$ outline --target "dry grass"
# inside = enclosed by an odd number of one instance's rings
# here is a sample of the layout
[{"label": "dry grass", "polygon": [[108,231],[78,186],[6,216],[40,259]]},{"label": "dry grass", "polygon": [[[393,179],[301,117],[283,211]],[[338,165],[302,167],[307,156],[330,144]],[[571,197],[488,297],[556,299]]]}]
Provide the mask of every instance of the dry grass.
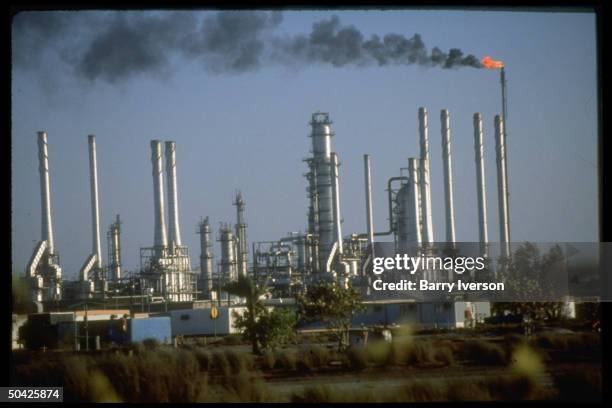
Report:
[{"label": "dry grass", "polygon": [[496,377],[478,381],[468,380],[454,380],[444,379],[411,381],[397,392],[387,393],[369,389],[342,389],[325,385],[309,386],[298,392],[294,392],[291,397],[291,402],[302,403],[321,403],[398,402],[432,402],[455,401],[499,401],[542,400],[550,397],[540,386],[526,378],[518,376],[500,378]]}]

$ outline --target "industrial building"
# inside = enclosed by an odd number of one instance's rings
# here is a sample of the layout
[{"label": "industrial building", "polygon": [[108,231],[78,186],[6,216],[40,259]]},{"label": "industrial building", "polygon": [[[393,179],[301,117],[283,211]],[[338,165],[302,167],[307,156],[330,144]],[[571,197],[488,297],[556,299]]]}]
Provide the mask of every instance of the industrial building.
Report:
[{"label": "industrial building", "polygon": [[[232,204],[235,208],[235,223],[220,220],[215,239],[209,216],[202,218],[196,228],[200,238],[199,268],[192,268],[189,248],[182,243],[178,193],[177,144],[173,141],[152,140],[150,144],[153,187],[153,246],[140,248],[140,268],[136,272],[122,269],[121,220],[118,213],[107,231],[107,261],[103,262],[100,234],[99,194],[95,135],[88,135],[91,199],[92,249],[79,272],[77,281],[62,280],[59,253],[54,246],[49,171],[48,138],[46,132],[38,132],[42,222],[41,239],[35,248],[26,272],[35,311],[73,309],[74,301],[94,301],[134,311],[164,313],[172,320],[172,332],[191,333],[187,321],[206,312],[194,311],[213,302],[226,302],[224,332],[232,332],[230,307],[240,307],[240,301],[222,292],[224,284],[242,275],[248,275],[271,286],[271,296],[276,299],[291,298],[318,281],[334,281],[342,285],[350,283],[361,291],[365,301],[387,302],[391,305],[410,299],[372,293],[370,289],[372,279],[371,262],[375,254],[377,241],[393,242],[394,252],[421,255],[436,253],[441,242],[452,247],[456,241],[453,185],[450,113],[445,109],[440,112],[443,170],[444,197],[432,197],[429,146],[429,113],[423,106],[417,111],[419,156],[408,158],[404,166],[398,163],[399,173],[388,178],[385,205],[388,216],[388,227],[378,232],[373,224],[372,157],[364,154],[365,216],[365,231],[342,231],[341,156],[332,149],[333,130],[330,113],[314,112],[310,121],[311,154],[303,160],[306,166],[306,230],[267,241],[248,243],[246,198],[237,190]],[[508,204],[507,159],[503,116],[494,119],[500,231],[503,256],[509,257],[510,227]],[[488,256],[487,208],[484,169],[484,136],[481,114],[475,113],[473,119],[477,193],[474,201],[478,209],[478,229],[482,256]],[[445,206],[445,238],[435,240],[432,201],[443,198]],[[435,281],[454,279],[447,271],[425,271],[427,279]],[[436,320],[424,305],[415,316],[424,324]],[[465,305],[458,299],[457,306],[447,310],[449,316],[458,315]],[[444,317],[444,325],[461,326],[460,319]],[[220,252],[216,258],[213,248],[214,239],[219,242]],[[426,304],[428,298],[411,299]],[[175,316],[189,316],[178,322]]]}]

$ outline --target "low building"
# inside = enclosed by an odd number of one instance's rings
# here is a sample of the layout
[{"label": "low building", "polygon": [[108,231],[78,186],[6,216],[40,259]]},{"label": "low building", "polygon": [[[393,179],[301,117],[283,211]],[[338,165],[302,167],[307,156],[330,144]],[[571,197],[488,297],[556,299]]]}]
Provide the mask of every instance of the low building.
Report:
[{"label": "low building", "polygon": [[239,333],[239,329],[235,328],[236,315],[241,315],[245,313],[247,307],[235,306],[228,307],[217,307],[218,314],[216,319],[211,318],[211,308],[201,309],[192,309],[174,310],[161,314],[170,317],[172,330],[172,336],[201,336],[224,335]]}]

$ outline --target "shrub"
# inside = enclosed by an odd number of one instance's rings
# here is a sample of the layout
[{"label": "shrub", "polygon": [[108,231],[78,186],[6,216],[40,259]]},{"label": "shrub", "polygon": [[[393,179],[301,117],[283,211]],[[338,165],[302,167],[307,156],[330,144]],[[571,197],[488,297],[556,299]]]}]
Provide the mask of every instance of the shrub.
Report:
[{"label": "shrub", "polygon": [[276,360],[275,367],[277,368],[291,371],[296,370],[297,366],[297,357],[295,352],[288,350],[279,351],[276,355]]},{"label": "shrub", "polygon": [[346,356],[348,360],[348,364],[351,369],[356,370],[362,370],[368,367],[368,358],[367,351],[362,347],[349,347],[346,351]]},{"label": "shrub", "polygon": [[142,341],[143,346],[148,350],[152,350],[157,348],[160,346],[160,342],[157,339],[153,338],[147,338]]},{"label": "shrub", "polygon": [[553,379],[557,392],[556,398],[565,402],[602,402],[602,380],[601,371],[593,369],[570,371],[553,375]]},{"label": "shrub", "polygon": [[243,371],[236,375],[229,376],[223,379],[223,387],[226,392],[222,397],[223,402],[258,402],[271,401],[272,395],[269,391],[265,383],[260,378],[256,377],[249,373]]},{"label": "shrub", "polygon": [[269,370],[274,369],[276,361],[276,357],[274,353],[270,351],[265,351],[261,358],[261,362],[262,366],[264,369]]},{"label": "shrub", "polygon": [[501,346],[488,341],[474,339],[472,340],[465,341],[459,351],[464,358],[473,362],[484,365],[505,365],[509,362],[508,354],[505,349]]},{"label": "shrub", "polygon": [[211,358],[210,354],[200,349],[196,349],[192,352],[194,356],[198,362],[200,369],[200,371],[208,371],[211,367]]},{"label": "shrub", "polygon": [[224,353],[232,373],[236,374],[242,371],[248,371],[252,369],[254,365],[253,357],[251,355],[244,353],[240,353],[233,350],[228,350]]}]

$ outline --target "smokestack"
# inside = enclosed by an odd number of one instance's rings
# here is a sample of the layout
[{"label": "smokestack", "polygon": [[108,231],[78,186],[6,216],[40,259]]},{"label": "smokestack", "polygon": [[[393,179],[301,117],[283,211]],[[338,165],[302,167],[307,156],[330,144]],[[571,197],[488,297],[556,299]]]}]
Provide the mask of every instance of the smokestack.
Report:
[{"label": "smokestack", "polygon": [[372,197],[371,167],[370,154],[364,154],[364,173],[365,189],[366,211],[367,234],[368,238],[368,242],[370,246],[370,252],[372,260],[373,260],[375,256],[374,249],[374,231],[373,220]]},{"label": "smokestack", "polygon": [[451,157],[451,150],[450,117],[448,110],[444,109],[441,112],[442,146],[442,153],[444,173],[445,208],[446,228],[446,243],[455,243],[455,224],[453,198],[452,162]]},{"label": "smokestack", "polygon": [[97,175],[97,163],[96,140],[94,135],[89,135],[88,138],[90,169],[91,204],[92,218],[92,254],[96,255],[95,265],[98,269],[102,269],[102,260],[100,236],[99,213],[98,188]]},{"label": "smokestack", "polygon": [[343,253],[343,242],[341,224],[340,198],[339,189],[339,164],[338,155],[332,151],[331,156],[331,163],[333,186],[332,195],[332,199],[334,207],[334,219],[335,235],[336,241],[338,245],[338,252],[341,256]]},{"label": "smokestack", "polygon": [[503,130],[503,121],[499,115],[495,115],[495,122],[496,157],[497,167],[498,201],[500,228],[500,244],[502,247],[502,253],[505,257],[509,257],[510,253],[509,248],[510,236],[509,229],[508,190],[506,166],[506,151],[505,140]]},{"label": "smokestack", "polygon": [[413,244],[418,247],[422,245],[423,239],[420,226],[422,223],[420,217],[420,213],[419,209],[422,202],[420,195],[421,188],[420,187],[419,172],[419,160],[415,158],[408,158],[409,166],[408,199],[407,205],[408,223],[408,229],[409,233],[408,238],[408,242]]},{"label": "smokestack", "polygon": [[48,144],[47,133],[43,131],[38,131],[39,163],[40,182],[41,194],[41,240],[47,241],[47,250],[49,254],[54,254],[54,245],[52,221],[51,210],[50,185],[49,174]]},{"label": "smokestack", "polygon": [[164,252],[167,247],[167,240],[164,213],[163,182],[163,174],[161,141],[157,140],[151,140],[153,173],[154,201],[154,214],[155,218],[154,233],[154,244],[157,256],[163,256]]},{"label": "smokestack", "polygon": [[[507,131],[506,127],[507,121],[507,95],[506,91],[507,83],[505,75],[505,66],[502,66],[500,70],[501,93],[502,95],[502,124],[503,138],[504,152],[505,152],[504,159],[507,155]],[[510,237],[509,209],[509,197],[506,203],[506,209],[508,222],[507,227],[508,233],[508,237]],[[506,176],[506,180],[505,181],[507,187],[508,183],[507,177],[508,173],[507,164],[507,160],[504,160],[504,172]],[[506,190],[507,195],[509,196],[508,190]]]},{"label": "smokestack", "polygon": [[172,141],[165,141],[166,163],[166,172],[168,193],[168,242],[171,248],[174,248],[182,245],[181,241],[178,211],[178,200],[176,166],[176,143]]},{"label": "smokestack", "polygon": [[479,234],[479,241],[481,244],[481,254],[487,255],[488,234],[487,229],[486,189],[485,182],[484,157],[483,130],[482,119],[480,113],[475,113],[473,117],[474,127],[474,138],[475,156],[476,168],[477,190],[478,212]]},{"label": "smokestack", "polygon": [[428,117],[426,108],[420,106],[419,111],[420,152],[420,173],[419,177],[421,194],[420,192],[421,202],[422,226],[423,233],[422,238],[424,243],[434,243],[433,232],[433,227],[432,216],[430,176],[429,159],[428,121]]}]

